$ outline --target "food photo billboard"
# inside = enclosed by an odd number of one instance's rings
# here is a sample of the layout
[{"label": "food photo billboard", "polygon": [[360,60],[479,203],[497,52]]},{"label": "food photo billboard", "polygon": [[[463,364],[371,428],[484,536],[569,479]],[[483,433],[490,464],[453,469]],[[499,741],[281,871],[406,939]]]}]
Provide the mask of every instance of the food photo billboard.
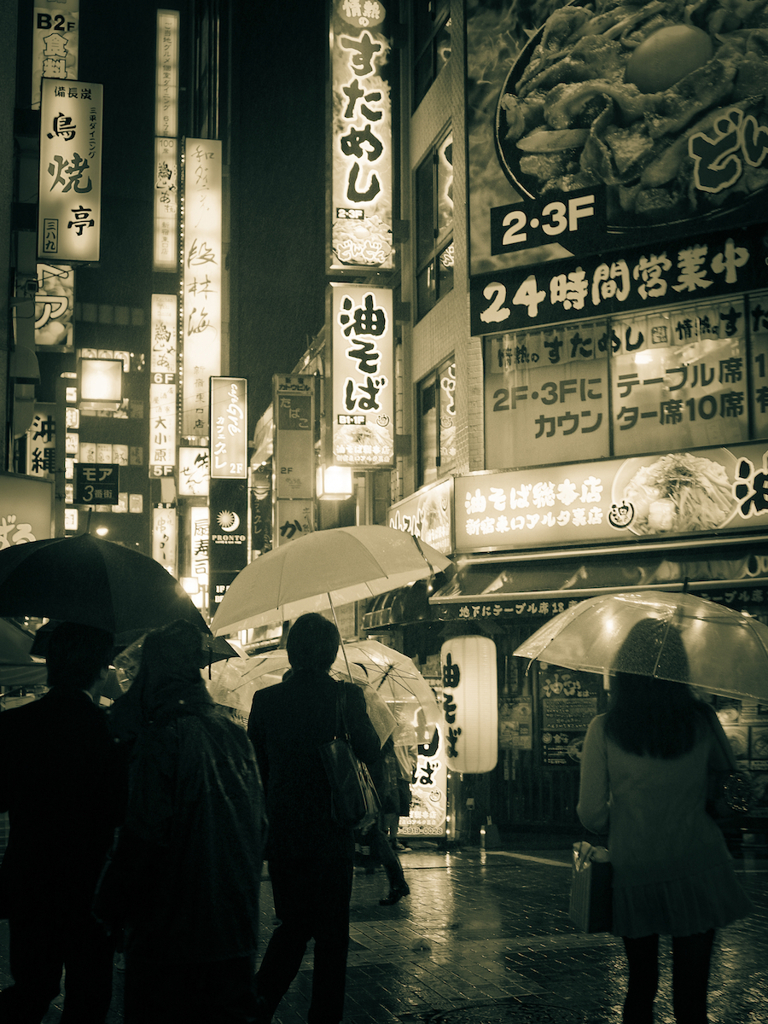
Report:
[{"label": "food photo billboard", "polygon": [[471,276],[561,258],[649,244],[761,221],[768,183],[768,66],[762,41],[768,26],[765,4],[709,2],[690,7],[668,0],[645,4],[594,2],[520,4],[478,0],[467,14],[467,115]]}]

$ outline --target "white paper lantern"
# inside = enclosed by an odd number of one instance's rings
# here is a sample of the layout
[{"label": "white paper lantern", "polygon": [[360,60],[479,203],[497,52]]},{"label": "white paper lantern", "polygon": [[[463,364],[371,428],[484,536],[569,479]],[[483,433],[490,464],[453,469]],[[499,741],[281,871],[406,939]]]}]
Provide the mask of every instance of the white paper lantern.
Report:
[{"label": "white paper lantern", "polygon": [[461,636],[446,641],[441,647],[441,661],[444,696],[443,708],[446,725],[445,743],[449,770],[464,773],[482,773],[490,771],[496,766],[498,755],[498,710],[496,645],[490,638],[479,636]]}]

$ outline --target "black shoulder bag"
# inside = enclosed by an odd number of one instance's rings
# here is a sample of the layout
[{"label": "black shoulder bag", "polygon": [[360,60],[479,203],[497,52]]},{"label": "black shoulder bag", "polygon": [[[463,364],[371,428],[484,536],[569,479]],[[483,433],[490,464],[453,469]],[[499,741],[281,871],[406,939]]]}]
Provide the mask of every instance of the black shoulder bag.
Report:
[{"label": "black shoulder bag", "polygon": [[378,819],[380,804],[368,767],[358,759],[352,748],[344,714],[345,706],[344,683],[339,681],[336,699],[336,735],[334,739],[318,747],[331,786],[332,798],[331,812],[333,820],[340,826],[367,832]]}]

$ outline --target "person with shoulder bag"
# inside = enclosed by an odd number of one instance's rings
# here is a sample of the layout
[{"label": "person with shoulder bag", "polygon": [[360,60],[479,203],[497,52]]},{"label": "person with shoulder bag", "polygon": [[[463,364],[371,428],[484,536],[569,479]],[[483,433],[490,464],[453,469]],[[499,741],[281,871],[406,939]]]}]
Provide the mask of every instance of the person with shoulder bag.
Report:
[{"label": "person with shoulder bag", "polygon": [[319,749],[337,736],[337,696],[340,684],[343,688],[344,724],[354,755],[366,765],[375,761],[381,751],[378,736],[367,714],[362,689],[351,683],[340,683],[328,674],[339,649],[340,637],[334,624],[317,613],[299,616],[287,636],[286,647],[291,669],[279,684],[255,692],[248,727],[264,783],[268,821],[267,859],[278,925],[272,935],[256,976],[257,1024],[268,1024],[299,970],[310,938],[315,940],[312,994],[308,1017],[309,1024],[334,1024],[342,1020],[349,939],[349,912],[353,880],[354,830],[334,820],[331,785]]},{"label": "person with shoulder bag", "polygon": [[583,746],[578,816],[588,831],[609,833],[608,845],[613,872],[612,933],[623,938],[629,969],[629,982],[623,1009],[623,1024],[652,1024],[659,974],[658,964],[659,936],[671,936],[673,1003],[676,1024],[707,1024],[707,989],[715,931],[746,915],[753,909],[735,874],[732,860],[718,825],[706,811],[709,767],[721,757],[722,729],[712,709],[696,697],[689,685],[632,673],[638,651],[675,644],[679,665],[688,665],[685,650],[675,626],[649,618],[635,625],[619,650],[612,669],[609,711],[592,720]]}]

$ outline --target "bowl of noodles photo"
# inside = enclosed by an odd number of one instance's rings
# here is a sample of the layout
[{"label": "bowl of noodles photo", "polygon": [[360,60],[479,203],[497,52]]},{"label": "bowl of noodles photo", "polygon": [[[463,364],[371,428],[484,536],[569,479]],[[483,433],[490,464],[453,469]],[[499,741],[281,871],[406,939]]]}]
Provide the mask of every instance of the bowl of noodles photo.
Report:
[{"label": "bowl of noodles photo", "polygon": [[707,457],[686,453],[676,453],[627,459],[620,467],[613,481],[612,501],[615,505],[630,504],[634,510],[628,530],[640,536],[652,536],[716,530],[726,525],[736,513],[738,504],[731,490],[738,460],[725,448],[707,452]]},{"label": "bowl of noodles photo", "polygon": [[[689,4],[674,0],[637,3],[630,0],[575,0],[552,13],[515,59],[502,88],[496,112],[495,136],[498,156],[506,177],[523,196],[558,198],[576,189],[605,186],[608,230],[623,233],[718,217],[746,204],[756,205],[768,186],[767,146],[758,145],[768,130],[768,3],[763,0],[702,0]],[[728,137],[727,155],[715,160],[714,143]]]}]

